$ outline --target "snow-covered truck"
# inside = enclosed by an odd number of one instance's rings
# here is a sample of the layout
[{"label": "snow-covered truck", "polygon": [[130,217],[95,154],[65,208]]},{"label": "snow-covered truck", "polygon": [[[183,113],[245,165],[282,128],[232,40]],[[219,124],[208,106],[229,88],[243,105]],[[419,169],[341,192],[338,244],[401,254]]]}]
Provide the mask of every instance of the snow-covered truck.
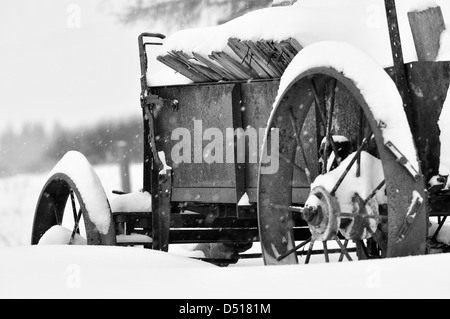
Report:
[{"label": "snow-covered truck", "polygon": [[[68,152],[53,169],[37,203],[31,244],[54,240],[56,232],[68,244],[115,245],[136,246],[167,251],[172,244],[197,244],[204,260],[225,265],[246,257],[262,257],[266,265],[299,263],[299,255],[306,264],[313,255],[323,254],[325,261],[395,257],[447,251],[449,242],[441,233],[450,210],[447,175],[440,171],[440,118],[450,84],[449,41],[441,8],[433,1],[353,0],[304,0],[288,6],[281,5],[255,11],[215,27],[182,30],[168,37],[157,33],[144,33],[139,36],[141,72],[141,103],[144,125],[143,191],[121,195],[109,203],[98,177],[85,157],[77,152]],[[261,253],[245,253],[255,241],[260,243]],[[72,219],[71,227],[61,234],[63,219]],[[165,68],[153,68],[157,59]]]}]

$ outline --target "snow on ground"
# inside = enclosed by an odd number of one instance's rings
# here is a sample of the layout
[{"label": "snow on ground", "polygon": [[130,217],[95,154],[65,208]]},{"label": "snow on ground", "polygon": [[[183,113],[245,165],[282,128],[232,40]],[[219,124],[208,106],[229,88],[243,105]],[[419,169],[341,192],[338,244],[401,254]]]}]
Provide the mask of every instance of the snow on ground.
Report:
[{"label": "snow on ground", "polygon": [[450,262],[450,254],[434,255],[342,263],[286,266],[263,266],[221,268],[183,257],[160,252],[133,248],[109,247],[51,246],[30,246],[28,247],[4,248],[0,250],[0,298],[103,298],[200,299],[281,299],[338,298],[346,299],[385,298],[450,298],[450,277],[446,270]]},{"label": "snow on ground", "polygon": [[[51,245],[29,246],[34,207],[41,189],[48,174],[14,176],[0,180],[0,272],[0,298],[107,298],[198,299],[233,298],[270,299],[315,298],[450,298],[450,275],[435,269],[445,270],[450,263],[450,254],[435,255],[377,260],[325,264],[322,256],[313,256],[312,264],[291,266],[264,266],[261,258],[243,260],[226,268],[217,267],[191,258],[193,245],[171,245],[168,253],[128,247],[106,247]],[[113,189],[120,189],[119,167],[108,165],[94,167],[110,200],[120,195],[111,194]],[[142,164],[134,164],[130,167],[132,191],[137,191],[141,188]],[[260,252],[259,242],[249,252],[253,253]]]}]

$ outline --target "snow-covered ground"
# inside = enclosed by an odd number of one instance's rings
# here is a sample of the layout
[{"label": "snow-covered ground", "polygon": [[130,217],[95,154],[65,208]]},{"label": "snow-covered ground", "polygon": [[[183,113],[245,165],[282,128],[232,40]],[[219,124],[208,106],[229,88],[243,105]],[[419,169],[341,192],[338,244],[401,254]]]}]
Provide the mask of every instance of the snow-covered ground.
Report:
[{"label": "snow-covered ground", "polygon": [[[80,246],[30,246],[31,227],[36,201],[48,174],[14,176],[0,181],[0,298],[105,298],[200,299],[233,298],[242,299],[343,298],[450,298],[450,276],[445,270],[450,263],[450,254],[420,256],[368,261],[361,261],[325,264],[322,256],[315,256],[312,264],[291,266],[264,266],[261,258],[243,260],[224,269],[186,256],[191,253],[192,245],[180,246],[172,245],[168,253],[130,247]],[[120,189],[119,166],[106,165],[94,167],[110,200],[114,198],[113,189]],[[133,191],[141,188],[142,164],[133,164],[130,171]],[[260,252],[259,243],[255,243],[250,252]]]},{"label": "snow-covered ground", "polygon": [[340,263],[286,266],[217,267],[201,262],[165,253],[134,248],[75,246],[31,246],[0,249],[0,298],[140,298],[163,299],[263,299],[354,298],[360,299],[371,298],[450,298],[450,277],[447,270],[450,263],[450,254]]}]

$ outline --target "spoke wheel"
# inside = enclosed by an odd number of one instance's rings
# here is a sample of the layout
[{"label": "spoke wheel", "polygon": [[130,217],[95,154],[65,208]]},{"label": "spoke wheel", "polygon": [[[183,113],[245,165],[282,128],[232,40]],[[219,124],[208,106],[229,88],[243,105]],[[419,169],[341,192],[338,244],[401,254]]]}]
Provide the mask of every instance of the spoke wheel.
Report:
[{"label": "spoke wheel", "polygon": [[[338,261],[352,260],[347,247],[349,242],[354,243],[357,259],[393,257],[420,254],[424,253],[426,233],[425,205],[416,205],[414,222],[407,220],[406,215],[413,206],[415,198],[426,199],[421,174],[413,176],[385,143],[381,127],[358,85],[342,73],[330,67],[316,67],[300,74],[286,86],[271,116],[263,149],[258,181],[258,219],[261,245],[265,264],[292,264],[300,262],[295,252],[310,243],[302,262],[309,263],[316,243],[321,242],[324,262],[329,262],[331,251],[339,253]],[[279,153],[279,166],[277,171],[264,171],[268,165],[264,157],[267,152],[276,150],[277,146]],[[309,228],[311,236],[297,235],[302,228]],[[272,139],[273,134],[279,134],[279,145],[272,145],[278,139]],[[331,242],[338,249],[330,249]],[[406,133],[399,128],[398,134]]]},{"label": "spoke wheel", "polygon": [[[75,157],[78,161],[78,165],[75,165],[73,173],[55,170],[44,185],[37,203],[32,230],[32,245],[38,244],[43,236],[58,238],[54,243],[61,244],[116,245],[114,226],[109,203],[97,176],[83,156],[77,152]],[[77,181],[80,167],[84,168],[83,181]],[[90,191],[103,195],[94,199],[86,193]],[[63,158],[58,165],[63,166],[65,159]]]}]

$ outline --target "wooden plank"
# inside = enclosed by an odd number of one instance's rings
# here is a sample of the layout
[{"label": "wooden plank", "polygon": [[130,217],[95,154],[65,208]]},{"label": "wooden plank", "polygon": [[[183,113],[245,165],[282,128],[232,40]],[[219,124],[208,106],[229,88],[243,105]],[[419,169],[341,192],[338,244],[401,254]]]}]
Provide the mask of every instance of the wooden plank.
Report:
[{"label": "wooden plank", "polygon": [[177,58],[182,61],[186,64],[191,68],[195,70],[199,73],[210,79],[210,81],[219,81],[223,79],[223,77],[219,74],[213,70],[204,65],[195,62],[193,61],[197,61],[195,58],[182,51],[173,51],[169,54]]},{"label": "wooden plank", "polygon": [[269,73],[257,63],[253,57],[253,53],[252,53],[250,48],[247,43],[235,38],[230,38],[228,41],[228,45],[236,54],[242,61],[243,64],[252,69],[257,73],[260,78],[269,78],[271,77]]},{"label": "wooden plank", "polygon": [[444,20],[440,6],[420,11],[408,12],[408,17],[418,58],[418,61],[435,61],[440,49],[440,40],[442,32],[446,29]]},{"label": "wooden plank", "polygon": [[290,61],[286,58],[285,54],[279,44],[272,41],[268,42],[267,42],[263,45],[267,46],[266,50],[268,50],[272,51],[275,57],[273,60],[278,66],[280,70],[281,70],[283,74]]},{"label": "wooden plank", "polygon": [[157,57],[157,60],[178,72],[188,78],[194,82],[209,82],[209,79],[203,75],[199,73],[187,65],[185,63],[174,57],[169,55],[165,55],[163,56],[161,55]]},{"label": "wooden plank", "polygon": [[302,47],[295,39],[291,38],[288,39],[275,44],[283,53],[283,55],[285,58],[286,63],[289,64],[297,54],[302,48]]},{"label": "wooden plank", "polygon": [[250,48],[255,60],[269,75],[269,77],[273,78],[277,78],[281,76],[281,74],[275,69],[271,63],[270,56],[265,55],[263,51],[252,41],[245,41],[245,42]]},{"label": "wooden plank", "polygon": [[272,46],[274,48],[274,52],[277,52],[279,62],[283,64],[284,69],[287,67],[292,60],[289,57],[284,51],[283,47],[281,46],[279,42],[273,42],[268,45]]},{"label": "wooden plank", "polygon": [[294,38],[290,38],[285,41],[287,42],[291,45],[294,50],[295,48],[295,50],[296,53],[300,52],[303,48],[303,46]]},{"label": "wooden plank", "polygon": [[156,59],[195,82],[205,82],[229,80],[242,80],[266,78],[279,78],[284,72],[284,70],[301,48],[301,46],[296,40],[291,38],[277,43],[271,41],[261,40],[256,42],[250,41],[243,41],[232,37],[228,41],[228,45],[240,60],[237,60],[225,52],[212,52],[207,58],[195,52],[191,54],[181,51],[173,51],[163,56],[158,56]]},{"label": "wooden plank", "polygon": [[231,57],[225,52],[211,52],[210,58],[216,61],[226,69],[233,73],[239,80],[245,80],[253,78],[258,78],[258,75],[251,69],[242,65]]},{"label": "wooden plank", "polygon": [[224,80],[238,80],[232,73],[227,70],[223,68],[215,62],[206,57],[205,57],[198,53],[194,52],[192,52],[193,56],[198,60],[204,64],[217,73],[221,75]]},{"label": "wooden plank", "polygon": [[270,44],[274,41],[258,41],[256,44],[259,48],[268,58],[273,68],[275,68],[277,73],[281,76],[284,73],[285,67],[281,61],[280,62],[280,57],[281,53],[272,45]]}]

